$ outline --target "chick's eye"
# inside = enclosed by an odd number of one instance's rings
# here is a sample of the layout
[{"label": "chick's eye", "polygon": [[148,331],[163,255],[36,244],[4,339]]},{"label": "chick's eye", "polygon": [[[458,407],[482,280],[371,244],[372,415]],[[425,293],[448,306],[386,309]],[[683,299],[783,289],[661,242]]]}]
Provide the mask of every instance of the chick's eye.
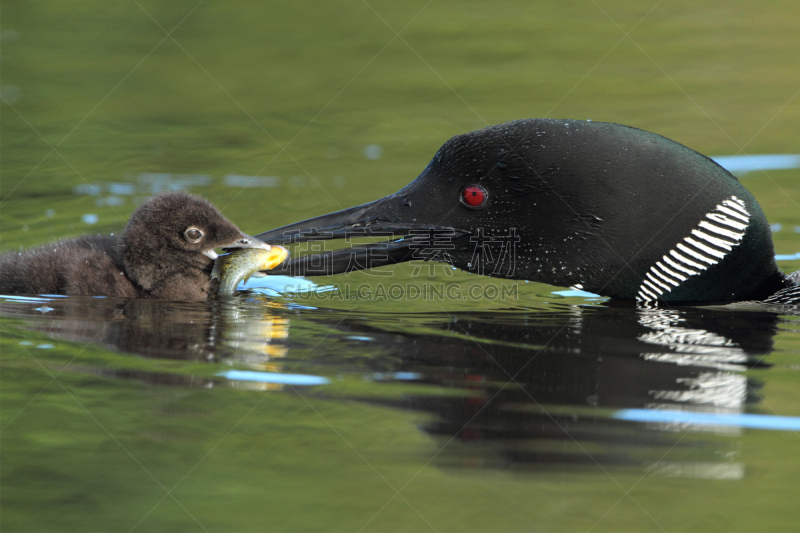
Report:
[{"label": "chick's eye", "polygon": [[204,236],[203,232],[199,229],[194,227],[189,227],[184,233],[184,235],[189,242],[195,243],[201,240]]},{"label": "chick's eye", "polygon": [[485,189],[477,185],[472,185],[464,188],[461,195],[461,199],[464,204],[470,207],[480,207],[485,203],[487,196]]}]

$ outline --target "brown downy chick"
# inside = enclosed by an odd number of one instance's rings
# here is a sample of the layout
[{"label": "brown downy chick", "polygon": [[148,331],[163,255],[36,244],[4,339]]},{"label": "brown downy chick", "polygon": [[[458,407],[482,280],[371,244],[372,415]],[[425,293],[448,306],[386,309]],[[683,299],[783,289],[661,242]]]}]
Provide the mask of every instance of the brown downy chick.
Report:
[{"label": "brown downy chick", "polygon": [[0,254],[0,294],[44,294],[95,295],[182,300],[202,300],[213,293],[210,275],[216,255],[214,248],[270,248],[266,244],[242,232],[206,200],[182,191],[173,191],[149,198],[137,208],[121,235],[80,237],[57,242],[18,253]]}]

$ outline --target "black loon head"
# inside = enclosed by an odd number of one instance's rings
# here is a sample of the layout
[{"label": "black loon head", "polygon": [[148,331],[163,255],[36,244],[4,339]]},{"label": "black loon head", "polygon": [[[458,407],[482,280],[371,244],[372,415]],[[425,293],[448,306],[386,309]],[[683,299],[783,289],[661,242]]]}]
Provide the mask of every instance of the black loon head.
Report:
[{"label": "black loon head", "polygon": [[202,198],[182,191],[172,191],[151,197],[141,204],[132,215],[122,235],[122,251],[124,267],[129,277],[146,290],[151,290],[174,273],[183,273],[195,270],[210,271],[217,256],[215,248],[263,248],[270,249],[268,245],[242,232],[209,202]]},{"label": "black loon head", "polygon": [[384,245],[385,253],[368,255],[371,250],[361,247],[366,259],[356,264],[345,260],[351,249],[328,255],[325,271],[313,271],[310,258],[298,258],[282,266],[283,271],[306,275],[335,273],[413,259],[442,259],[461,269],[508,278],[523,279],[579,288],[613,298],[681,302],[723,302],[764,298],[786,285],[786,279],[777,269],[769,226],[758,203],[736,178],[707,157],[664,137],[618,124],[565,120],[532,119],[505,123],[454,137],[445,143],[417,179],[398,192],[374,202],[294,224],[257,236],[267,242],[294,242],[342,237],[357,231],[390,232],[407,238]]}]

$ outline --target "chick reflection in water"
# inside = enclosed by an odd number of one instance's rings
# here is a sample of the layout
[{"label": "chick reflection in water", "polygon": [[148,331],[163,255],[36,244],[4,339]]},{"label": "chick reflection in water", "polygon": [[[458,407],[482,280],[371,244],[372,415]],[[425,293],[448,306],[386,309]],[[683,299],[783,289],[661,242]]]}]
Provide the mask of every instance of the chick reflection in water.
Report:
[{"label": "chick reflection in water", "polygon": [[[281,360],[287,356],[290,320],[280,312],[282,306],[269,302],[260,302],[256,305],[244,305],[238,300],[224,301],[220,309],[216,338],[216,352],[224,355],[224,361],[235,369],[253,371],[260,373],[284,373],[286,370]],[[260,382],[234,379],[228,382],[232,387],[255,390],[282,390],[285,386],[278,383]]]}]

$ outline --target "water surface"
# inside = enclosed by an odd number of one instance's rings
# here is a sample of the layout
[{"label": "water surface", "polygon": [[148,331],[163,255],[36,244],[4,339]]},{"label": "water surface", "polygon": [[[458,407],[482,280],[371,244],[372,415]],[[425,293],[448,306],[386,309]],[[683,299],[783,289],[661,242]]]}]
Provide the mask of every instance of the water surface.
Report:
[{"label": "water surface", "polygon": [[[605,510],[619,509],[632,527],[675,526],[700,520],[718,505],[714,523],[734,527],[769,500],[782,520],[796,520],[796,507],[784,496],[795,484],[797,429],[752,430],[730,418],[747,413],[762,421],[797,412],[796,391],[782,384],[794,383],[798,318],[771,308],[641,308],[594,299],[547,297],[545,285],[525,284],[519,299],[536,305],[451,306],[450,310],[407,313],[390,309],[324,308],[325,299],[270,298],[251,290],[220,302],[178,303],[86,297],[3,298],[0,308],[3,324],[3,438],[6,521],[28,524],[39,507],[51,510],[34,522],[56,528],[66,518],[78,528],[103,530],[115,524],[160,523],[166,516],[187,527],[249,526],[257,516],[268,516],[283,528],[384,529],[401,519],[404,527],[519,529],[543,518],[541,509],[560,507],[563,513],[545,520],[552,528],[592,527]],[[630,412],[704,415],[703,420],[623,420]],[[465,526],[463,509],[484,509]],[[738,512],[720,510],[735,501]]]}]

